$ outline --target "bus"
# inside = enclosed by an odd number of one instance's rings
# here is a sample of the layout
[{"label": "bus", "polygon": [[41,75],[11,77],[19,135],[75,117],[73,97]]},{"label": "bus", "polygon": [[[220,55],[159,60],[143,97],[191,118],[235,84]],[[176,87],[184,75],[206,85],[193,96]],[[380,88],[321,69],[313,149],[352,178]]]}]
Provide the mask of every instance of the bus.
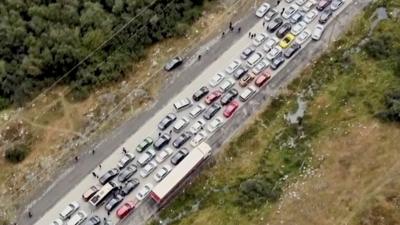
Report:
[{"label": "bus", "polygon": [[111,181],[107,183],[89,200],[90,204],[97,207],[98,206],[111,194],[118,188],[117,184],[114,182]]}]

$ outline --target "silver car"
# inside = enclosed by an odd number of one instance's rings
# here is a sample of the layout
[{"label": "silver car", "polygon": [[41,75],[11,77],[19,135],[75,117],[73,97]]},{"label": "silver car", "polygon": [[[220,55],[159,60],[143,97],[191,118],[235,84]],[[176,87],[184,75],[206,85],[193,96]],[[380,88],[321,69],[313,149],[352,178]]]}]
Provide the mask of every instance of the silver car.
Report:
[{"label": "silver car", "polygon": [[297,12],[298,8],[298,6],[292,5],[290,6],[288,6],[290,7],[286,9],[282,15],[283,18],[285,19],[289,19],[293,14]]},{"label": "silver car", "polygon": [[265,43],[263,46],[264,51],[267,53],[274,47],[278,44],[279,41],[280,40],[274,37],[270,37]]},{"label": "silver car", "polygon": [[301,21],[299,22],[292,27],[291,32],[292,34],[296,36],[298,35],[306,28],[307,24],[305,22]]},{"label": "silver car", "polygon": [[189,98],[186,98],[182,99],[174,103],[173,105],[176,110],[176,111],[180,111],[187,108],[191,106],[192,104],[191,100]]},{"label": "silver car", "polygon": [[311,31],[307,30],[305,30],[299,34],[296,39],[296,43],[301,44],[303,44],[311,35]]},{"label": "silver car", "polygon": [[261,52],[255,52],[254,54],[249,57],[247,61],[247,65],[251,68],[257,64],[257,63],[261,61],[264,56]]},{"label": "silver car", "polygon": [[323,25],[318,24],[318,26],[317,24],[312,34],[312,39],[316,41],[320,40],[322,36],[325,29]]},{"label": "silver car", "polygon": [[140,172],[141,177],[144,178],[151,174],[156,168],[159,165],[154,161],[150,161]]},{"label": "silver car", "polygon": [[173,168],[169,165],[165,165],[157,171],[155,175],[154,173],[154,179],[156,182],[160,182],[163,179],[169,174],[172,169]]},{"label": "silver car", "polygon": [[77,211],[80,207],[79,203],[76,201],[72,201],[74,202],[69,203],[63,211],[59,213],[61,219],[63,220],[67,220],[73,213]]},{"label": "silver car", "polygon": [[244,102],[248,100],[256,91],[257,89],[253,86],[248,86],[241,94],[240,92],[239,99],[243,102]]},{"label": "silver car", "polygon": [[211,133],[215,132],[218,129],[223,126],[224,120],[220,117],[216,117],[215,119],[210,122],[207,128],[207,130]]},{"label": "silver car", "polygon": [[312,10],[307,13],[306,14],[303,19],[303,21],[307,23],[308,24],[312,22],[317,16],[318,15],[318,11],[315,9]]},{"label": "silver car", "polygon": [[252,42],[254,46],[258,47],[259,46],[267,39],[267,35],[262,33],[258,33],[253,40],[253,42]]},{"label": "silver car", "polygon": [[266,58],[271,61],[273,61],[273,60],[281,55],[282,55],[282,50],[279,46],[275,46],[267,55]]},{"label": "silver car", "polygon": [[146,183],[138,193],[137,192],[136,198],[140,201],[146,198],[153,188],[153,185],[149,183],[147,185]]},{"label": "silver car", "polygon": [[241,63],[239,60],[234,60],[231,64],[230,63],[226,69],[225,68],[226,73],[231,74],[234,72],[235,72],[236,69],[238,69]]},{"label": "silver car", "polygon": [[221,73],[218,73],[214,75],[209,82],[210,86],[215,87],[220,83],[221,83],[225,76],[225,75]]},{"label": "silver car", "polygon": [[234,85],[235,81],[231,78],[229,79],[227,79],[222,82],[219,87],[222,92],[226,92],[227,91]]},{"label": "silver car", "polygon": [[200,103],[194,107],[189,113],[189,114],[191,118],[195,118],[199,116],[204,110],[205,112],[206,106],[202,103]]},{"label": "silver car", "polygon": [[254,68],[252,69],[252,73],[255,75],[257,75],[264,70],[270,65],[270,63],[267,59],[263,59],[263,60],[256,64]]}]

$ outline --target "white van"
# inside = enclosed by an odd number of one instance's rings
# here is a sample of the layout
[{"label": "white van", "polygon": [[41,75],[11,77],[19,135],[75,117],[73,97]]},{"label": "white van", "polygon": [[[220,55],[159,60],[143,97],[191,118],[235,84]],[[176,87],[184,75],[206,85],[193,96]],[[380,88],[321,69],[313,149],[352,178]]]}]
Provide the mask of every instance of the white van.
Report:
[{"label": "white van", "polygon": [[83,223],[86,219],[87,218],[87,214],[82,210],[79,211],[73,216],[71,218],[67,223],[67,225],[79,225]]},{"label": "white van", "polygon": [[195,118],[199,116],[204,110],[205,112],[206,106],[202,103],[200,103],[194,107],[190,112],[190,114],[189,112],[191,118]]},{"label": "white van", "polygon": [[182,131],[189,123],[189,119],[186,117],[184,116],[174,124],[173,128],[174,132],[178,133]]},{"label": "white van", "polygon": [[250,86],[248,87],[241,93],[240,93],[239,97],[242,102],[244,102],[248,100],[256,91],[257,90],[254,86]]},{"label": "white van", "polygon": [[192,104],[191,100],[189,98],[185,98],[183,99],[182,99],[174,103],[173,105],[176,110],[176,111],[180,111],[191,106]]}]

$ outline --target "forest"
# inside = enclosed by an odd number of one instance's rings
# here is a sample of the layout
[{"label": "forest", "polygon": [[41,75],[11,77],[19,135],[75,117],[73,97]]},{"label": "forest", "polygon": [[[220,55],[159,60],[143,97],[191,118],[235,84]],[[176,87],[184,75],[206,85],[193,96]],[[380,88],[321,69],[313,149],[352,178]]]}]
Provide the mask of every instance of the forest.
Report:
[{"label": "forest", "polygon": [[[183,35],[194,21],[201,15],[204,0],[4,0],[0,6],[0,110],[12,105],[22,105],[33,98],[60,78],[69,71],[73,70],[59,83],[71,87],[74,99],[83,99],[96,87],[120,79],[125,76],[129,65],[138,60],[145,54],[146,47],[161,40],[175,36]],[[84,62],[72,69],[83,60]]]}]

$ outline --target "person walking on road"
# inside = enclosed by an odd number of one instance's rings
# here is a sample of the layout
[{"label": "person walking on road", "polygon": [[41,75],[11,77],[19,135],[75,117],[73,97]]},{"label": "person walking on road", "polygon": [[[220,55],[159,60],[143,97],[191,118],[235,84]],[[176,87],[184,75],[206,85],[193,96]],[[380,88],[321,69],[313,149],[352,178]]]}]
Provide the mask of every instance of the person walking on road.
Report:
[{"label": "person walking on road", "polygon": [[32,218],[33,215],[32,215],[31,211],[28,211],[28,217],[31,218]]},{"label": "person walking on road", "polygon": [[75,161],[78,162],[79,161],[79,157],[77,156],[75,156]]},{"label": "person walking on road", "polygon": [[276,6],[278,6],[279,5],[281,1],[279,0],[277,0],[277,2]]},{"label": "person walking on road", "polygon": [[242,32],[241,31],[241,27],[238,27],[238,33]]},{"label": "person walking on road", "polygon": [[98,166],[101,170],[102,167],[100,163]]},{"label": "person walking on road", "polygon": [[96,154],[95,153],[95,149],[92,149],[92,155]]},{"label": "person walking on road", "polygon": [[126,147],[123,147],[122,150],[125,155],[127,152],[128,151],[124,148]]},{"label": "person walking on road", "polygon": [[225,34],[225,32],[222,32],[222,36],[221,37],[223,38]]},{"label": "person walking on road", "polygon": [[285,8],[282,8],[281,15],[282,16],[285,10]]},{"label": "person walking on road", "polygon": [[97,174],[93,171],[92,174],[95,178],[98,178]]}]

